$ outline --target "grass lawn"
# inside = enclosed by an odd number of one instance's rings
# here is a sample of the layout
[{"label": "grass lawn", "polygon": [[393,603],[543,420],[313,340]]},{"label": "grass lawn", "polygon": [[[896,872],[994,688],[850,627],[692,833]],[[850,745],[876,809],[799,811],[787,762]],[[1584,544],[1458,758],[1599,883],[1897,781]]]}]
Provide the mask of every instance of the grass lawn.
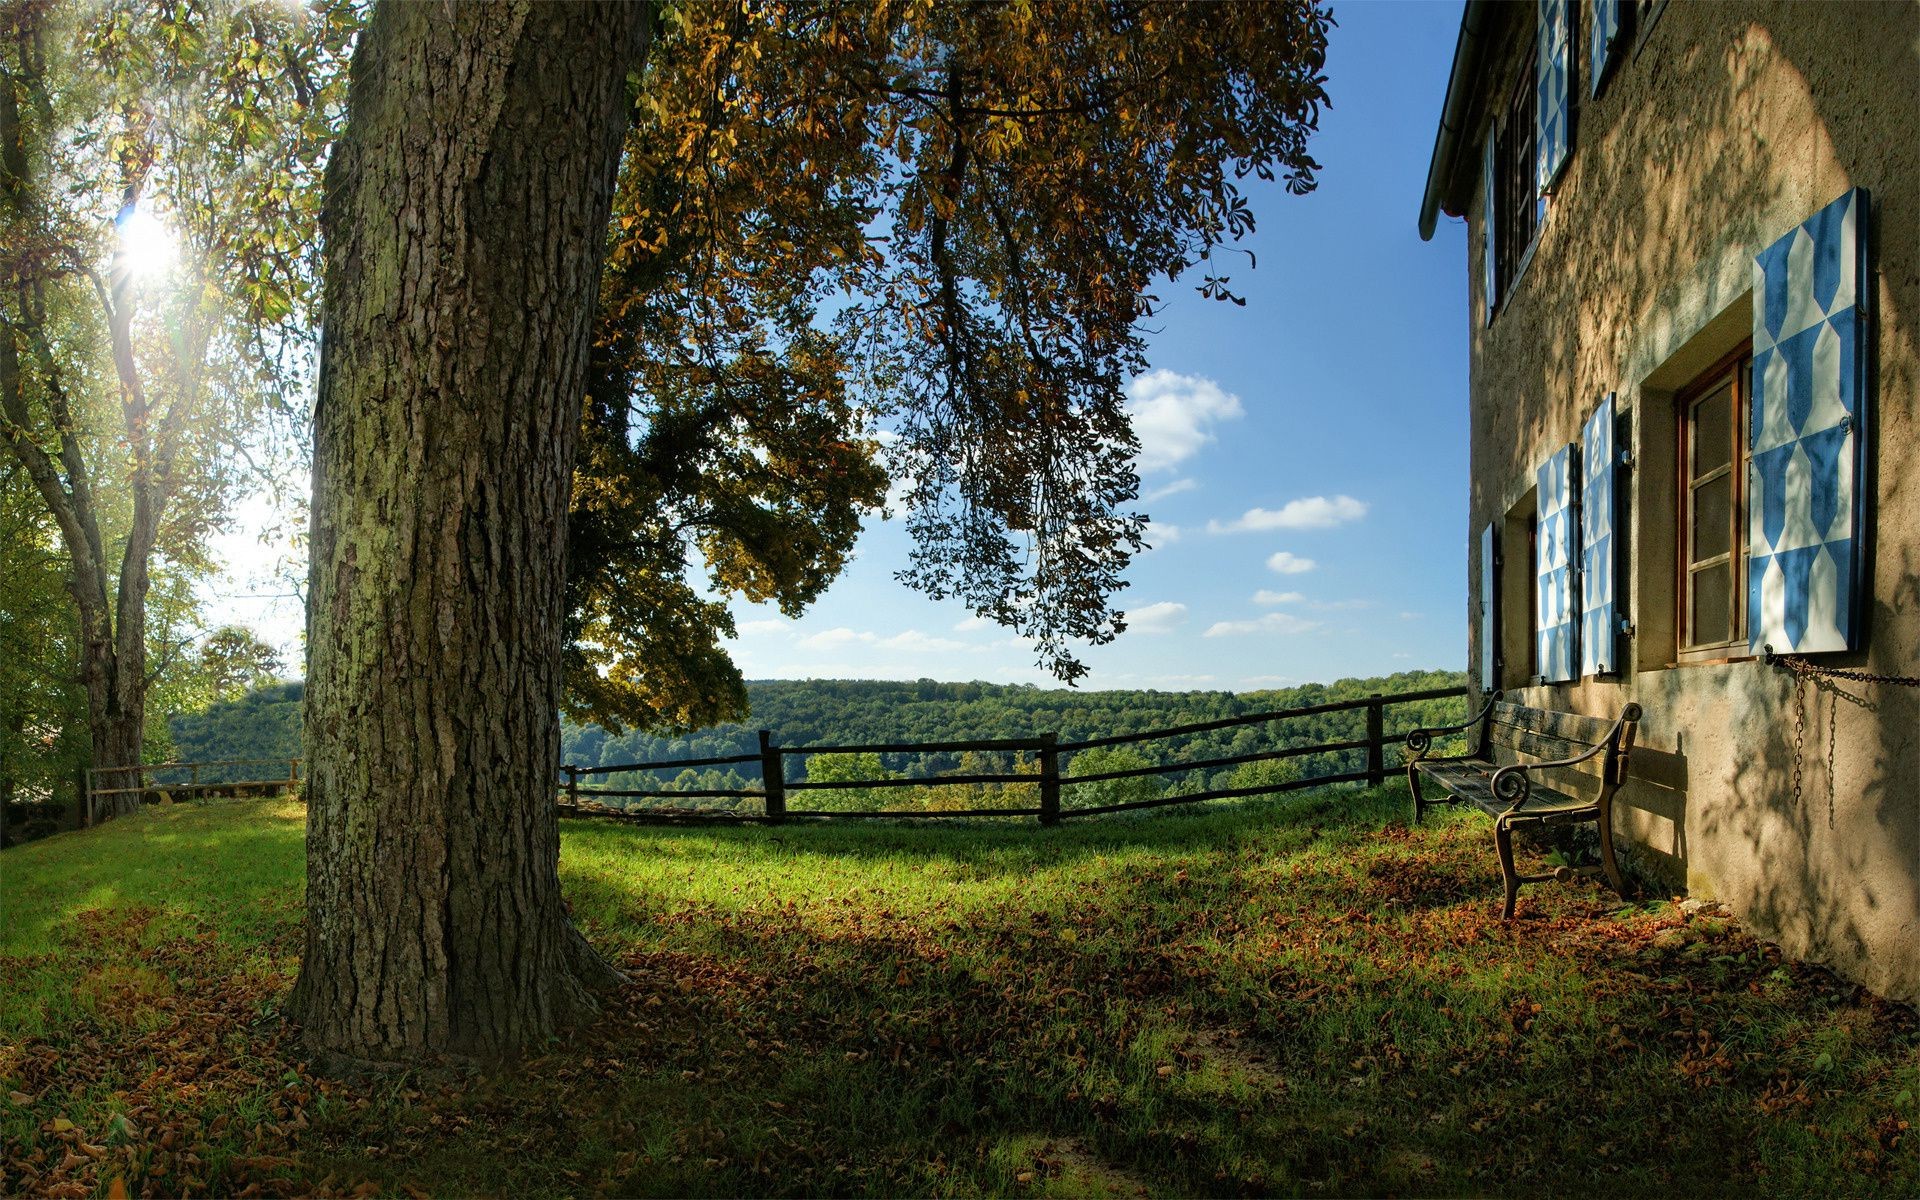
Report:
[{"label": "grass lawn", "polygon": [[313,1079],[276,1011],[298,964],[303,809],[282,799],[169,807],[7,852],[0,866],[0,1194],[668,1195],[817,1194],[1081,1196],[1244,1194],[1920,1195],[1920,1141],[1906,1131],[1920,1109],[1920,1030],[1913,1014],[1777,955],[1720,919],[1685,916],[1664,900],[1626,907],[1590,882],[1529,887],[1517,922],[1503,925],[1487,821],[1464,813],[1408,830],[1405,791],[1388,787],[1081,824],[657,829],[574,821],[566,829],[562,873],[578,919],[633,979],[597,1024],[497,1078],[443,1076],[349,1083]]}]

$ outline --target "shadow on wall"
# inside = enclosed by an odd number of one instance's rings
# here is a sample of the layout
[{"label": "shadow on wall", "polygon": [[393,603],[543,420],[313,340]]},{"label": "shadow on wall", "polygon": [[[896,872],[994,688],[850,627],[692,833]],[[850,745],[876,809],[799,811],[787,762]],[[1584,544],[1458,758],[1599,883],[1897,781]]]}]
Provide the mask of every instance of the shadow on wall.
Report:
[{"label": "shadow on wall", "polygon": [[[1867,481],[1876,532],[1868,653],[1832,665],[1912,676],[1920,655],[1920,447],[1911,397],[1920,393],[1920,155],[1909,83],[1920,74],[1920,5],[1829,5],[1811,20],[1805,7],[1673,6],[1597,102],[1583,96],[1575,155],[1525,277],[1490,327],[1474,321],[1474,525],[1498,519],[1527,491],[1539,460],[1579,435],[1580,420],[1608,390],[1640,406],[1661,402],[1636,393],[1640,380],[1751,286],[1750,256],[1849,185],[1868,188],[1874,199],[1878,461]],[[1879,683],[1806,690],[1799,788],[1795,790],[1794,689],[1787,674],[1755,664],[1696,671],[1647,670],[1634,677],[1635,694],[1650,710],[1623,803],[1647,827],[1672,823],[1671,866],[1683,873],[1688,862],[1746,863],[1729,895],[1753,928],[1880,988],[1920,1000],[1920,972],[1909,949],[1920,902],[1920,691]],[[1686,728],[1709,696],[1740,716],[1728,761],[1703,761]],[[1525,692],[1525,702],[1594,713],[1618,709],[1619,685],[1601,681]],[[1531,574],[1523,548],[1507,546],[1508,570]],[[1633,597],[1639,608],[1673,603],[1657,592]],[[1469,246],[1476,281],[1484,248]]]}]

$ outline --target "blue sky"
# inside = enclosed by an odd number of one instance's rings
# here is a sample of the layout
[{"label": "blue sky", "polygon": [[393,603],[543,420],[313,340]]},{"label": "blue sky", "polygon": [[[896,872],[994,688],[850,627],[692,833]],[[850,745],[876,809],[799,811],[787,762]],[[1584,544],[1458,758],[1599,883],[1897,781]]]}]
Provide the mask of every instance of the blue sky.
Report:
[{"label": "blue sky", "polygon": [[[1135,560],[1122,601],[1133,626],[1113,644],[1088,650],[1086,687],[1240,690],[1428,667],[1464,668],[1466,651],[1467,329],[1464,225],[1445,221],[1431,244],[1418,241],[1416,219],[1459,18],[1457,4],[1338,4],[1327,69],[1332,100],[1311,150],[1324,166],[1319,190],[1302,199],[1272,185],[1252,194],[1260,231],[1244,245],[1257,255],[1257,270],[1229,267],[1246,308],[1199,300],[1186,285],[1158,289],[1170,302],[1149,341],[1152,372],[1133,384],[1145,505],[1155,524],[1155,549]],[[731,648],[749,677],[921,678],[1047,683],[1028,648],[1003,629],[971,620],[958,604],[929,602],[892,580],[907,559],[908,541],[898,523],[876,522],[863,534],[855,563],[801,621],[784,621],[772,607],[735,606],[742,632]]]},{"label": "blue sky", "polygon": [[[1201,300],[1184,284],[1156,289],[1169,301],[1148,341],[1152,370],[1129,388],[1142,445],[1142,489],[1156,547],[1136,560],[1121,600],[1133,626],[1112,645],[1088,649],[1086,687],[1243,690],[1417,668],[1464,668],[1466,652],[1467,327],[1464,225],[1444,220],[1432,243],[1419,242],[1415,222],[1460,13],[1454,3],[1337,4],[1327,71],[1332,101],[1311,150],[1323,166],[1318,191],[1300,198],[1250,180],[1260,231],[1243,245],[1257,256],[1257,269],[1229,266],[1245,308]],[[800,621],[788,621],[770,606],[734,605],[741,633],[729,646],[748,678],[922,678],[1048,684],[1029,647],[1006,631],[912,592],[892,578],[907,562],[908,540],[899,523],[872,520],[852,565]],[[298,658],[299,605],[259,577],[266,553],[244,520],[220,545],[229,572],[212,587],[217,619],[249,622]]]}]

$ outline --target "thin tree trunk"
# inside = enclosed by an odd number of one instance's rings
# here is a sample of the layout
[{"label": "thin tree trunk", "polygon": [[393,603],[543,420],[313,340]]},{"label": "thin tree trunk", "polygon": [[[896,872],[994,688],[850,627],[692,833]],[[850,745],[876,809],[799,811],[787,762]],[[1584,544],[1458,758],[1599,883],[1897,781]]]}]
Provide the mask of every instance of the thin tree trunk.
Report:
[{"label": "thin tree trunk", "polygon": [[291,1012],[320,1058],[409,1063],[442,1056],[497,1062],[594,1010],[593,990],[618,978],[571,926],[559,891],[556,809],[566,510],[595,299],[621,139],[630,115],[627,76],[644,58],[650,4],[388,3],[378,6],[355,52],[347,129],[328,166],[323,357],[316,415],[305,736],[308,837],[308,940]]},{"label": "thin tree trunk", "polygon": [[[138,766],[143,752],[146,690],[145,609],[151,556],[168,496],[164,468],[156,475],[129,333],[133,310],[124,261],[116,260],[114,302],[101,298],[113,334],[116,366],[124,394],[140,400],[139,414],[127,409],[127,429],[134,465],[132,488],[136,520],[123,557],[116,614],[109,598],[112,590],[89,470],[47,330],[45,279],[34,271],[15,274],[11,308],[0,311],[0,439],[21,462],[58,525],[71,560],[69,588],[79,614],[82,649],[80,681],[87,696],[91,762],[95,768]],[[17,95],[24,92],[42,125],[35,134],[47,137],[52,119],[38,47],[40,13],[28,8],[17,28],[12,57],[0,64],[0,206],[30,229],[44,224]],[[42,447],[27,401],[28,377],[17,343],[27,344],[58,447],[58,461]],[[95,816],[119,816],[139,806],[137,792],[113,796]],[[137,781],[128,773],[105,778],[106,787],[133,786]]]}]

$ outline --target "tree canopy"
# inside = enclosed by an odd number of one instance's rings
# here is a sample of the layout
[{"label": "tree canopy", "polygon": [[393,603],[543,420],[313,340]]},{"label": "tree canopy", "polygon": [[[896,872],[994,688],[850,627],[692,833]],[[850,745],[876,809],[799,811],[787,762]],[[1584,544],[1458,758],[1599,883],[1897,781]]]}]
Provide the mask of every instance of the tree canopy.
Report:
[{"label": "tree canopy", "polygon": [[1201,295],[1237,303],[1220,252],[1255,226],[1243,181],[1280,179],[1294,193],[1313,188],[1317,165],[1306,151],[1324,96],[1327,13],[1316,5],[1062,2],[1049,4],[795,3],[667,5],[639,87],[609,239],[569,534],[568,710],[578,719],[684,730],[742,714],[746,692],[721,640],[734,631],[723,598],[731,593],[798,612],[838,573],[891,478],[915,546],[901,580],[935,597],[951,597],[1032,639],[1042,664],[1069,683],[1085,673],[1074,647],[1108,641],[1125,627],[1114,600],[1144,530],[1122,383],[1146,367],[1143,325],[1161,302],[1152,289],[1198,268]]}]

